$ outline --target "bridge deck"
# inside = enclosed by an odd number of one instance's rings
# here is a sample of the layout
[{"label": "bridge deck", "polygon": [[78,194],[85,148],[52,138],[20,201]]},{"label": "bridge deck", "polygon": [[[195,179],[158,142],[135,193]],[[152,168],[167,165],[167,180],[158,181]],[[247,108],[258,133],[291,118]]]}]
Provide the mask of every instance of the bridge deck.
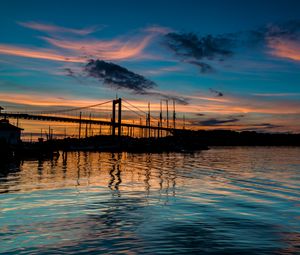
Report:
[{"label": "bridge deck", "polygon": [[[109,121],[98,120],[88,119],[83,118],[83,119],[67,117],[61,117],[42,115],[27,114],[17,113],[1,113],[1,116],[8,118],[21,119],[35,120],[46,121],[63,122],[76,123],[87,124],[104,125],[113,126],[113,122]],[[149,128],[153,130],[163,130],[168,131],[181,130],[183,129],[177,129],[164,127],[152,126],[140,125],[136,124],[124,123],[122,121],[121,126],[124,127],[132,127],[149,129]],[[118,126],[118,123],[116,121],[115,126]]]}]

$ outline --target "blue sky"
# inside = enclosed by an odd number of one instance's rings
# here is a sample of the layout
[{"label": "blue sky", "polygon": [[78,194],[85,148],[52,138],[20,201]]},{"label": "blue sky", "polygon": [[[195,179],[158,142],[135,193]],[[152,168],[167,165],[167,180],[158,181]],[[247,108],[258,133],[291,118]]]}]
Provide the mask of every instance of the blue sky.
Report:
[{"label": "blue sky", "polygon": [[[143,107],[147,107],[147,102],[151,101],[154,108],[159,106],[160,99],[168,98],[178,100],[178,114],[186,114],[191,126],[202,128],[219,128],[276,132],[300,132],[300,24],[299,20],[300,2],[296,1],[131,1],[57,1],[3,1],[0,10],[0,26],[2,35],[0,39],[0,102],[9,110],[38,108],[92,104],[99,101],[114,98],[116,94],[129,99]],[[101,64],[87,70],[87,65],[91,59]],[[118,70],[128,78],[116,81]],[[112,67],[114,72],[108,74]]]}]

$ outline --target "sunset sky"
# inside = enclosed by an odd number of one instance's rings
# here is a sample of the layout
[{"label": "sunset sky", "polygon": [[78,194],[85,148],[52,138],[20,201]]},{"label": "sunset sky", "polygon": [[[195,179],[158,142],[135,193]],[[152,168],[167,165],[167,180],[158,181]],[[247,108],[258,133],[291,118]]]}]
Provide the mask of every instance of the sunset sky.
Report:
[{"label": "sunset sky", "polygon": [[300,132],[300,1],[285,0],[267,1],[217,1],[167,0],[80,1],[10,1],[1,1],[0,12],[0,103],[7,111],[42,110],[63,107],[82,106],[95,104],[112,99],[117,95],[144,109],[150,100],[152,110],[158,110],[161,99],[175,99],[178,119],[185,115],[188,122],[193,127],[260,131],[267,132]]}]

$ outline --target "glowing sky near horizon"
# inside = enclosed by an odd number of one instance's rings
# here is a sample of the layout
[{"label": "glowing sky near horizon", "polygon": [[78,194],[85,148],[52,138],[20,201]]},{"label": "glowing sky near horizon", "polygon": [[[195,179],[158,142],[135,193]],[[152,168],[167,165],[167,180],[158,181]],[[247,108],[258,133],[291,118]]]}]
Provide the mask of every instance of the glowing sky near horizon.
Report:
[{"label": "glowing sky near horizon", "polygon": [[[18,1],[2,1],[0,11],[0,103],[7,111],[49,109],[62,107],[91,105],[114,98],[118,94],[146,111],[150,100],[152,109],[158,113],[161,99],[169,98],[184,98],[186,105],[176,104],[177,114],[179,119],[185,114],[188,124],[197,128],[247,130],[255,130],[267,132],[300,132],[300,24],[299,20],[300,2],[295,0],[275,1],[195,1],[189,0],[157,1],[117,0],[107,1]],[[199,38],[211,34],[213,38],[232,35],[244,44],[237,46],[231,46],[232,54],[220,60],[213,56],[196,57],[191,53],[179,56],[167,46],[165,41],[170,32],[177,35],[195,33]],[[120,66],[151,81],[157,85],[143,93],[121,87],[109,86],[98,79],[84,74],[83,70],[90,59],[100,60]],[[253,32],[260,32],[262,28],[267,28],[263,38],[254,43]],[[292,25],[287,26],[279,25],[291,21]]]}]

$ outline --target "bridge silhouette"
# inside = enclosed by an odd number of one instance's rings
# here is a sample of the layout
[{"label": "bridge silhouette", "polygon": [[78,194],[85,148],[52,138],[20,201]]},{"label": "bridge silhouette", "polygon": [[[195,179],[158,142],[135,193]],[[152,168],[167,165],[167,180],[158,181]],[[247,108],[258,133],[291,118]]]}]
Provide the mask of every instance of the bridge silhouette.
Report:
[{"label": "bridge silhouette", "polygon": [[[97,126],[99,131],[98,134],[102,134],[101,129],[102,126],[108,127],[108,131],[106,134],[114,136],[119,136],[123,135],[139,137],[160,137],[172,134],[175,131],[185,129],[185,120],[179,129],[176,125],[175,101],[173,99],[173,110],[171,118],[169,118],[169,104],[168,100],[164,100],[166,103],[166,110],[164,118],[163,117],[162,99],[160,103],[160,109],[159,116],[154,116],[150,110],[150,103],[148,103],[148,111],[146,111],[124,99],[119,98],[96,104],[80,107],[71,107],[63,109],[40,111],[32,111],[12,112],[0,111],[0,115],[5,118],[17,120],[17,126],[20,119],[25,120],[72,123],[77,124],[77,133],[76,137],[81,138],[93,135],[90,131],[92,125]],[[128,120],[123,119],[124,108],[126,112],[139,116],[132,119],[132,123],[128,123]],[[49,128],[48,140],[51,136],[50,126]],[[103,114],[106,115],[106,119],[103,119]],[[134,122],[138,120],[139,124]]]}]

